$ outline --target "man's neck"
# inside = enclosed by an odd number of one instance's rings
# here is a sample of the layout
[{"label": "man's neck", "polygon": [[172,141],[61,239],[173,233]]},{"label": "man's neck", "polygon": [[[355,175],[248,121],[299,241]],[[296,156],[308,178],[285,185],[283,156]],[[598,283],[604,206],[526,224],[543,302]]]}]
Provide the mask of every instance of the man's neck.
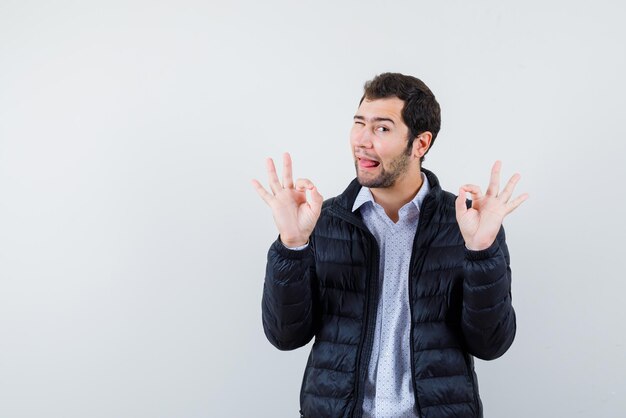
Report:
[{"label": "man's neck", "polygon": [[383,207],[388,217],[395,223],[399,220],[398,210],[412,200],[416,195],[423,184],[423,180],[421,174],[421,169],[416,173],[407,173],[396,180],[393,186],[386,188],[371,188],[370,190],[376,203]]}]

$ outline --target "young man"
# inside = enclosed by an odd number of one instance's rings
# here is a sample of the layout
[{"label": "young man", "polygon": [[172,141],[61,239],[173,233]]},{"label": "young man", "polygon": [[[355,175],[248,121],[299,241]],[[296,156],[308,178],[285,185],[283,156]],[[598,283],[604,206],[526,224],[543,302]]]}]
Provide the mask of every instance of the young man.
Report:
[{"label": "young man", "polygon": [[458,197],[441,189],[434,173],[420,167],[440,128],[440,107],[430,89],[418,78],[387,72],[367,82],[354,121],[350,139],[357,176],[342,194],[325,202],[310,179],[293,180],[290,155],[284,154],[282,183],[270,158],[267,163],[271,194],[256,180],[252,181],[258,193],[271,208],[280,235],[269,251],[262,305],[263,326],[268,340],[282,351],[301,347],[315,337],[301,388],[301,416],[306,418],[373,417],[482,417],[482,409],[472,357],[489,360],[501,356],[512,343],[515,333],[515,314],[511,304],[509,256],[502,227],[503,218],[528,198],[526,194],[510,199],[520,176],[516,173],[500,191],[500,161],[493,165],[490,182],[484,196],[477,185],[460,186]]}]

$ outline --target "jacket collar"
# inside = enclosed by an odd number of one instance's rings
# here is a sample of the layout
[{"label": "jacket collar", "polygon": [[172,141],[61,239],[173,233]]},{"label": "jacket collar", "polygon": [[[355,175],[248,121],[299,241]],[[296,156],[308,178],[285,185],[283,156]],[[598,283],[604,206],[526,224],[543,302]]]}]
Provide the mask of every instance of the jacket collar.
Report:
[{"label": "jacket collar", "polygon": [[[420,188],[410,203],[412,203],[419,212],[423,200],[430,190],[430,185],[427,176],[422,172],[421,174],[423,182]],[[352,208],[352,212],[354,212],[367,202],[374,202],[375,200],[372,194],[370,189],[366,187],[361,187],[357,195],[354,203]]]},{"label": "jacket collar", "polygon": [[[351,213],[351,211],[355,201],[362,187],[356,178],[351,181],[351,182],[341,194],[336,197],[334,204]],[[442,192],[439,182],[435,174],[425,168],[421,168],[421,171],[426,175],[430,188],[430,190],[427,196],[433,195],[438,200],[439,196]]]}]

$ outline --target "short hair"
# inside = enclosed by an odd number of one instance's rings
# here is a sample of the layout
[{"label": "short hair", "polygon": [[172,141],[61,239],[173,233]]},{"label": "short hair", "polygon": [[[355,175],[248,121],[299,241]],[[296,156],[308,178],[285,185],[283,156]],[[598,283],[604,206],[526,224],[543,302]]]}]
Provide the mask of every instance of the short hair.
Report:
[{"label": "short hair", "polygon": [[[359,106],[364,99],[373,100],[394,97],[401,99],[404,103],[402,114],[403,121],[409,127],[408,149],[412,148],[414,139],[422,133],[428,131],[432,134],[431,144],[425,154],[430,150],[436,138],[441,126],[440,106],[431,90],[418,78],[398,73],[382,73],[365,83],[363,96],[360,101]],[[420,161],[424,160],[423,156]]]}]

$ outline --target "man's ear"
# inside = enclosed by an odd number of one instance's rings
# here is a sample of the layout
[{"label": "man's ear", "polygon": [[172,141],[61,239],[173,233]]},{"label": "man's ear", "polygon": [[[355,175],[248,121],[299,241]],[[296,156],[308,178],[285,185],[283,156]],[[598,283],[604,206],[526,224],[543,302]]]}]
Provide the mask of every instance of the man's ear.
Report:
[{"label": "man's ear", "polygon": [[414,142],[413,141],[412,153],[415,158],[419,159],[424,156],[430,147],[432,140],[432,132],[426,131],[415,137]]}]

